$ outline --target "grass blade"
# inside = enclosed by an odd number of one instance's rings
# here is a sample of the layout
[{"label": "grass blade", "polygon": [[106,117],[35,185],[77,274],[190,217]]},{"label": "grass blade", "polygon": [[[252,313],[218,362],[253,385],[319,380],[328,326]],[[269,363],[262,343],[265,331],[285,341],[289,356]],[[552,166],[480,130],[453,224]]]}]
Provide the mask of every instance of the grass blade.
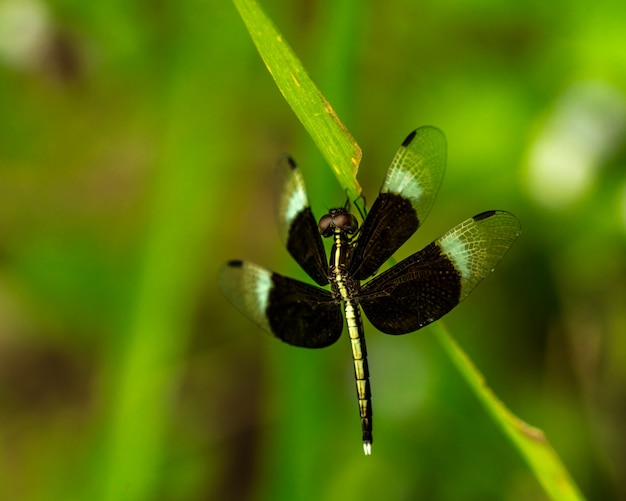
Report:
[{"label": "grass blade", "polygon": [[559,457],[541,430],[526,423],[513,414],[495,395],[486,384],[483,376],[476,368],[467,355],[450,335],[440,321],[434,325],[439,342],[485,408],[515,446],[531,469],[547,494],[551,499],[559,501],[575,501],[584,499]]},{"label": "grass blade", "polygon": [[362,155],[361,149],[329,103],[311,79],[301,63],[271,21],[254,0],[233,0],[261,56],[285,99],[305,128],[332,169],[340,184],[347,192],[351,200],[356,200],[362,191],[355,177]]}]

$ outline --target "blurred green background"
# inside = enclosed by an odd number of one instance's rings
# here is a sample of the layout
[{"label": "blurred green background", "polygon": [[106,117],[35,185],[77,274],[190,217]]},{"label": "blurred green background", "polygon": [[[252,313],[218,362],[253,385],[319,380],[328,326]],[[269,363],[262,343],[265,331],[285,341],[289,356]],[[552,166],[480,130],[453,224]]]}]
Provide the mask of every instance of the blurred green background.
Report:
[{"label": "blurred green background", "polygon": [[[315,215],[344,202],[344,195],[268,75],[233,5],[227,1],[153,1],[0,0],[0,499],[31,500],[379,499],[506,500],[546,499],[536,479],[478,403],[428,330],[394,338],[367,328],[373,396],[375,441],[371,458],[363,457],[348,340],[321,351],[292,348],[268,337],[230,306],[216,288],[216,272],[225,259],[242,258],[303,278],[280,244],[273,218],[272,169],[279,155],[289,150],[302,166]],[[429,123],[446,132],[449,148],[447,176],[429,220],[398,254],[407,256],[465,218],[487,209],[509,209],[521,219],[523,234],[496,272],[444,321],[501,398],[518,416],[543,429],[583,492],[590,499],[626,499],[626,120],[626,3],[617,0],[553,2],[307,1],[264,0],[262,4],[364,150],[359,179],[371,205],[395,150],[410,130]]]}]

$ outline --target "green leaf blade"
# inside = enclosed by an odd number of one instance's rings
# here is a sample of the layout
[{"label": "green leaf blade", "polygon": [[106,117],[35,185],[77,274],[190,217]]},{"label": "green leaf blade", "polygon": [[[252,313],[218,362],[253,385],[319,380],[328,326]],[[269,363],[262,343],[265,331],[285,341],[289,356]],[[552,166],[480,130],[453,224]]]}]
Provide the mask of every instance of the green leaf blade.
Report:
[{"label": "green leaf blade", "polygon": [[530,468],[548,496],[552,499],[558,501],[580,501],[584,499],[559,457],[541,430],[526,423],[513,414],[495,395],[487,385],[483,376],[476,368],[467,355],[450,335],[439,321],[435,326],[438,339],[448,355],[463,377],[487,411],[515,446]]},{"label": "green leaf blade", "polygon": [[335,174],[341,186],[347,191],[350,198],[355,201],[362,191],[355,177],[362,157],[361,149],[329,103],[314,83],[290,47],[268,17],[264,13],[254,0],[233,0],[264,62],[282,94],[315,143]]}]

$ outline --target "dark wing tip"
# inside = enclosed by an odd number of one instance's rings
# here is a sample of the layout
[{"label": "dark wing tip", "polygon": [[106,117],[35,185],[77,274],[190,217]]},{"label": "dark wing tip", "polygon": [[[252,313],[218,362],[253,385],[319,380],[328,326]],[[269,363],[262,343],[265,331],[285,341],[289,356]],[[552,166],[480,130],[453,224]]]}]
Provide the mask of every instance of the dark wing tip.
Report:
[{"label": "dark wing tip", "polygon": [[519,235],[521,231],[521,226],[519,221],[515,215],[507,211],[501,210],[489,210],[475,215],[472,219],[476,222],[488,219],[495,216],[499,216],[501,218],[507,218],[509,221],[508,226],[512,228],[513,226],[517,227],[517,234]]},{"label": "dark wing tip", "polygon": [[413,130],[405,139],[402,144],[403,147],[408,147],[415,137],[417,132],[417,130]]},{"label": "dark wing tip", "polygon": [[[478,223],[485,221],[491,218],[494,218],[493,223],[499,227],[500,231],[504,232],[502,236],[506,235],[506,239],[510,241],[509,246],[521,233],[521,226],[520,222],[516,216],[508,211],[500,210],[490,210],[478,214],[472,217],[473,222]],[[493,224],[491,223],[485,223],[488,224]]]},{"label": "dark wing tip", "polygon": [[478,221],[486,219],[491,217],[495,215],[497,211],[493,210],[489,210],[476,215],[473,218],[474,221]]},{"label": "dark wing tip", "polygon": [[243,261],[241,260],[231,260],[227,262],[227,266],[235,268],[239,268],[243,267]]},{"label": "dark wing tip", "polygon": [[289,154],[285,155],[285,158],[292,170],[297,168],[297,165],[295,161]]}]

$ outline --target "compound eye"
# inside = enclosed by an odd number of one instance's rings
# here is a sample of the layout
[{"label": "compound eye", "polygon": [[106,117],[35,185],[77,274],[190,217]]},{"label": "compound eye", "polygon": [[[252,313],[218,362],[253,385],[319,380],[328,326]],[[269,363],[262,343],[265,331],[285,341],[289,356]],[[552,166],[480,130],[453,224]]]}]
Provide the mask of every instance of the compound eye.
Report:
[{"label": "compound eye", "polygon": [[349,212],[342,212],[335,215],[332,222],[335,226],[348,233],[354,233],[359,225],[356,220]]},{"label": "compound eye", "polygon": [[332,228],[331,223],[333,223],[333,216],[330,214],[326,214],[319,220],[318,227],[319,231],[322,236],[327,237],[332,234]]}]

